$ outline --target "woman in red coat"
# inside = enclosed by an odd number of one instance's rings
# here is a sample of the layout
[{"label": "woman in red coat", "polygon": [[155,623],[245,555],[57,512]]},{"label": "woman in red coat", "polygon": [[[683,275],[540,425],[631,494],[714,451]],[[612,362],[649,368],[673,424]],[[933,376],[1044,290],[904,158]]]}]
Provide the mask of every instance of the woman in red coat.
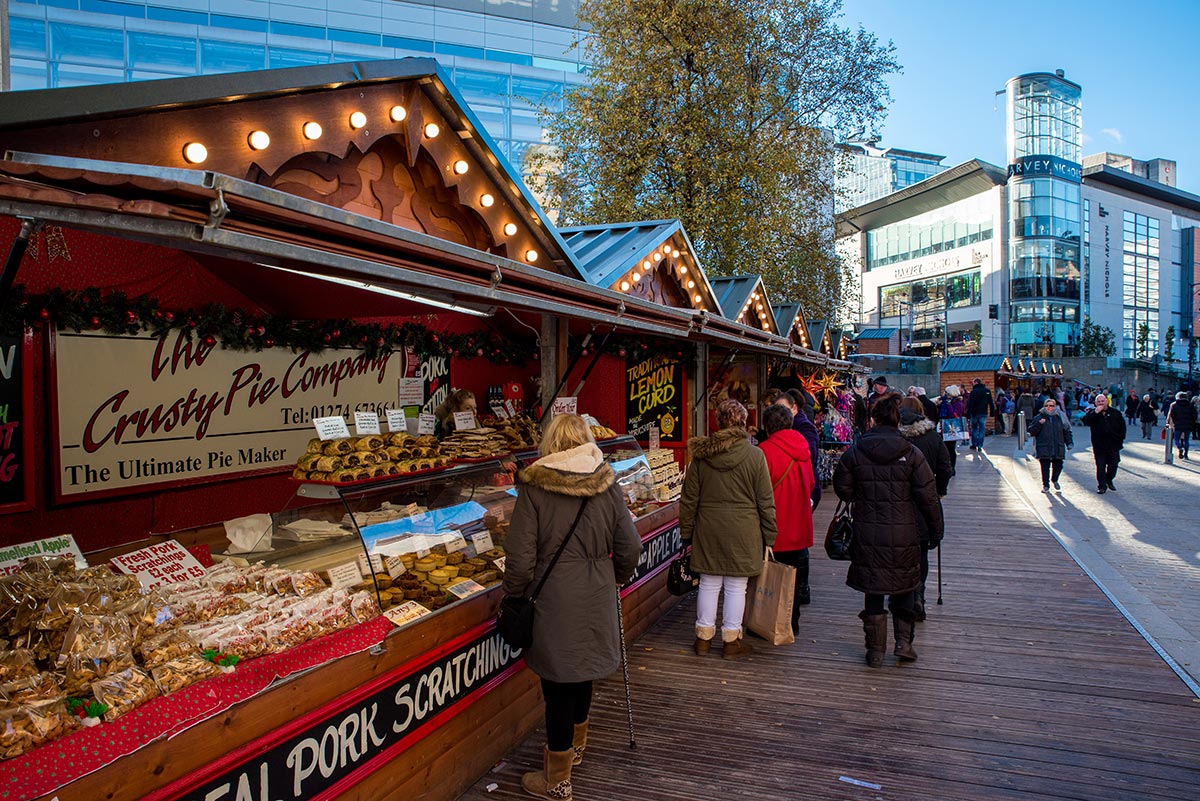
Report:
[{"label": "woman in red coat", "polygon": [[785,406],[777,404],[769,407],[763,412],[763,426],[770,436],[761,446],[767,462],[775,499],[778,534],[773,548],[777,561],[796,567],[796,573],[792,617],[793,633],[798,632],[799,607],[810,603],[808,548],[813,546],[814,536],[811,496],[815,482],[813,464],[808,443],[803,435],[792,429],[792,414]]}]

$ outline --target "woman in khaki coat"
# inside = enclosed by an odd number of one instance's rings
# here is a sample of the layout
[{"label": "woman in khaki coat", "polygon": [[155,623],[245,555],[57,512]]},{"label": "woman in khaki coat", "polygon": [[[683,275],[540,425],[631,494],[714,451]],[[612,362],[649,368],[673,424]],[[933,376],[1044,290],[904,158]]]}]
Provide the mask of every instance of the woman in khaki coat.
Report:
[{"label": "woman in khaki coat", "polygon": [[701,574],[697,610],[695,650],[698,656],[708,654],[715,633],[718,599],[724,591],[722,622],[723,657],[732,660],[753,651],[743,638],[742,627],[748,579],[761,573],[766,548],[773,545],[777,535],[774,496],[766,460],[761,450],[751,445],[746,427],[747,411],[737,400],[725,400],[717,409],[719,431],[709,437],[694,437],[688,442],[691,457],[680,501],[681,539],[692,546],[691,568]]},{"label": "woman in khaki coat", "polygon": [[520,487],[506,543],[507,561],[503,587],[506,594],[524,596],[533,591],[579,514],[579,523],[537,599],[533,644],[524,654],[527,666],[542,679],[547,739],[543,769],[523,775],[522,785],[536,797],[569,801],[572,796],[571,767],[581,763],[586,745],[593,680],[609,677],[620,665],[617,586],[631,578],[640,558],[641,543],[610,466],[606,463],[584,419],[574,414],[553,417],[541,445],[542,458],[519,473]]}]

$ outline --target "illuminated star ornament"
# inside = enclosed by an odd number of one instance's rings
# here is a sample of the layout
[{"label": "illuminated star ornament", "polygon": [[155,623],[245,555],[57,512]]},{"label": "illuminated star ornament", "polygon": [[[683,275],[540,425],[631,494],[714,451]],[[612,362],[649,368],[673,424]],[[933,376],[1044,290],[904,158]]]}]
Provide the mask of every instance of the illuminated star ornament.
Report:
[{"label": "illuminated star ornament", "polygon": [[799,381],[806,392],[814,397],[818,397],[818,393],[822,391],[822,386],[820,377],[816,374],[799,377]]},{"label": "illuminated star ornament", "polygon": [[813,395],[817,395],[817,390],[826,396],[835,397],[840,380],[836,374],[831,372],[823,372],[819,377],[815,377],[813,384],[817,389],[812,391]]}]

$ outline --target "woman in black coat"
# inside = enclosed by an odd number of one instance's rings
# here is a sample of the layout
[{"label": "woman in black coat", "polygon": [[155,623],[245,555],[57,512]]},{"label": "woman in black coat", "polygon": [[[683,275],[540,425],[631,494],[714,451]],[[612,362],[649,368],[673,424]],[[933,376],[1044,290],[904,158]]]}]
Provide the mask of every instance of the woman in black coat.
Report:
[{"label": "woman in black coat", "polygon": [[1073,447],[1073,434],[1063,414],[1057,407],[1057,402],[1052,398],[1046,400],[1042,408],[1030,424],[1027,430],[1029,435],[1035,440],[1036,454],[1041,466],[1042,492],[1049,493],[1051,483],[1056,491],[1061,492],[1059,481],[1067,449]]},{"label": "woman in black coat", "polygon": [[[920,397],[907,397],[902,400],[900,407],[901,424],[899,430],[903,436],[919,449],[934,472],[936,489],[939,500],[946,495],[953,470],[946,448],[934,422],[924,416]],[[924,516],[918,515],[918,528],[921,539],[921,584],[916,593],[914,607],[915,619],[919,622],[926,620],[925,597],[925,587],[929,570],[929,551],[941,543],[930,538]]]},{"label": "woman in black coat", "polygon": [[937,497],[934,473],[919,449],[900,435],[899,394],[889,393],[877,399],[870,410],[874,426],[844,453],[835,470],[833,482],[837,497],[853,504],[854,521],[850,564],[846,584],[865,594],[864,609],[860,614],[865,632],[867,665],[881,667],[887,645],[887,612],[884,605],[885,596],[890,596],[896,656],[906,662],[918,658],[913,648],[915,591],[919,588],[921,538],[917,520],[923,518],[931,540],[940,541],[943,533],[943,519]]},{"label": "woman in black coat", "polygon": [[1152,434],[1153,426],[1157,423],[1158,417],[1157,409],[1149,394],[1145,394],[1138,408],[1138,415],[1141,425],[1142,435],[1144,440],[1148,440],[1152,439]]}]

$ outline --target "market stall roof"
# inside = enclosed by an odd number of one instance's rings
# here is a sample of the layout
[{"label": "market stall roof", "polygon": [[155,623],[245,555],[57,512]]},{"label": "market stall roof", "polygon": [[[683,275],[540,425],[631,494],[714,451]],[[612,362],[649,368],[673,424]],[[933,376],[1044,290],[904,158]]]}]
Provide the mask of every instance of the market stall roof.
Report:
[{"label": "market stall roof", "polygon": [[817,320],[809,323],[809,331],[812,342],[816,344],[819,351],[835,356],[836,354],[833,346],[830,329],[827,321]]},{"label": "market stall roof", "polygon": [[857,340],[889,339],[898,333],[898,329],[894,328],[870,328],[861,330],[853,339]]},{"label": "market stall roof", "polygon": [[767,332],[778,335],[775,318],[762,277],[757,275],[740,275],[711,280],[724,316],[751,328],[758,327]]},{"label": "market stall roof", "polygon": [[940,372],[995,372],[1000,370],[1008,358],[1002,354],[974,354],[972,355],[957,355],[946,357],[942,364]]},{"label": "market stall roof", "polygon": [[790,337],[803,348],[811,348],[811,341],[800,303],[786,302],[777,307],[775,315],[776,327],[779,332]]},{"label": "market stall roof", "polygon": [[351,63],[0,94],[0,149],[234,176],[459,244],[577,278],[583,275],[565,242],[434,59],[405,59]]},{"label": "market stall roof", "polygon": [[721,313],[721,309],[680,220],[658,220],[615,224],[561,227],[559,232],[579,263],[587,280],[592,284],[673,305]]}]

